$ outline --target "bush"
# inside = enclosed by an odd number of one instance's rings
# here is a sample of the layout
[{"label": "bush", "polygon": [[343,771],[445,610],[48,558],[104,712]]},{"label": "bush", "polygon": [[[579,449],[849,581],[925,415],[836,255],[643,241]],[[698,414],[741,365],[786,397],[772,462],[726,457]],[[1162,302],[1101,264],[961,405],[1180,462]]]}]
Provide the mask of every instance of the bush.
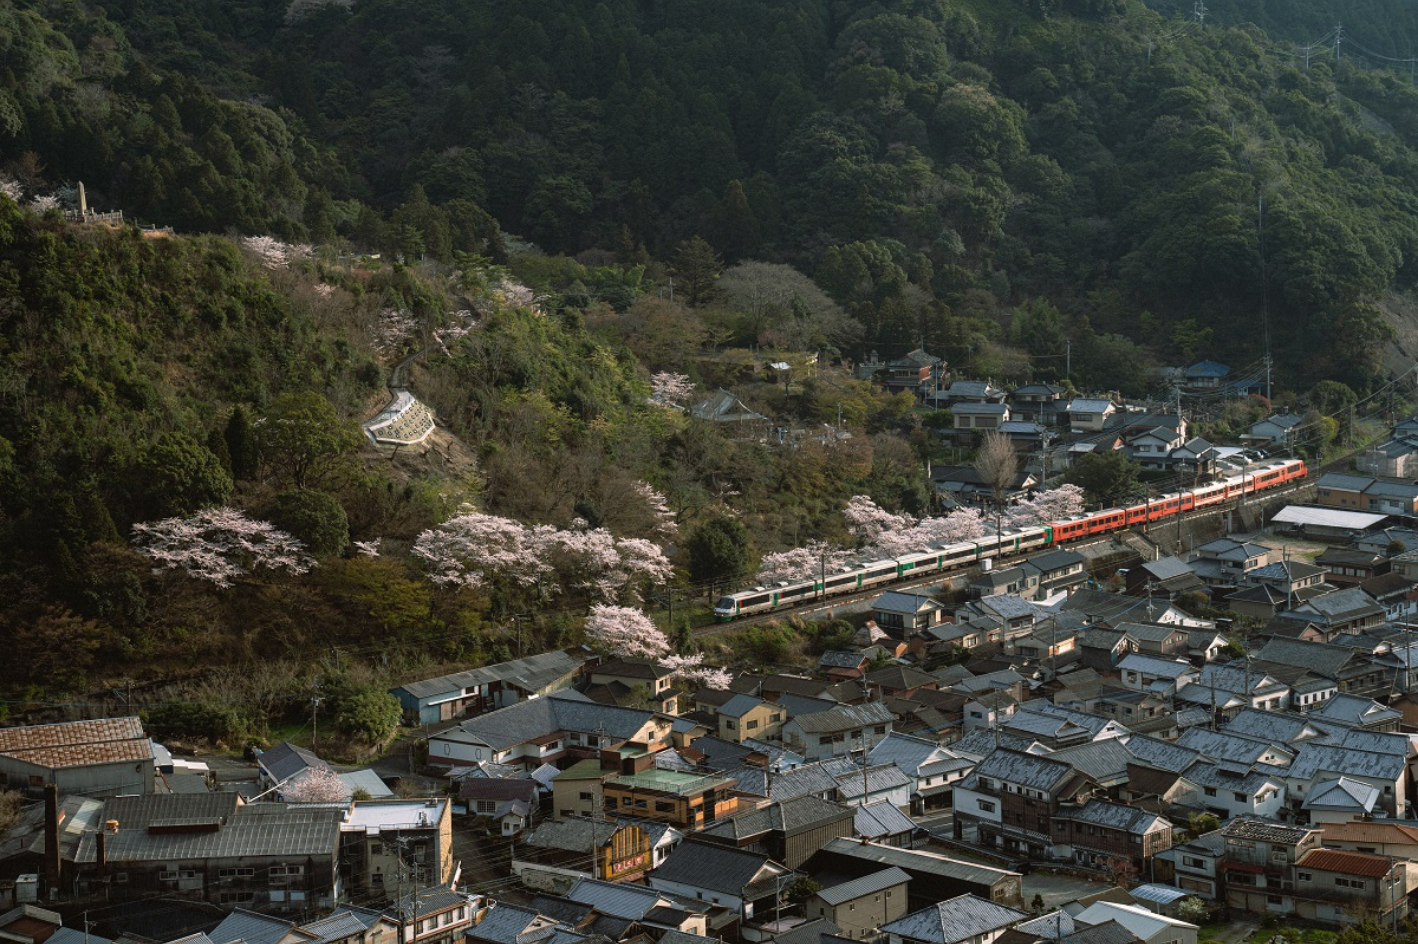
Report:
[{"label": "bush", "polygon": [[329,557],[341,555],[349,545],[349,526],[346,512],[338,500],[328,493],[311,489],[296,489],[279,495],[271,517],[276,526],[297,538],[317,557]]},{"label": "bush", "polygon": [[142,713],[144,725],[157,739],[184,739],[234,743],[244,740],[251,723],[235,706],[206,703],[171,703],[150,709]]}]

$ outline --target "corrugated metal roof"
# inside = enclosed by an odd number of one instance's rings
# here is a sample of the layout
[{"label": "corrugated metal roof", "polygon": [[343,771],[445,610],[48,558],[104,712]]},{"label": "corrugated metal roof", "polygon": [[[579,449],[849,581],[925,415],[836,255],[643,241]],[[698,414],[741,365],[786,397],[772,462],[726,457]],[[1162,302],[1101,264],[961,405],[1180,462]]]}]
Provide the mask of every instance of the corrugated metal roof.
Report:
[{"label": "corrugated metal roof", "polygon": [[894,717],[888,707],[877,701],[859,705],[841,705],[828,710],[794,717],[791,721],[807,733],[832,732],[891,722]]},{"label": "corrugated metal roof", "polygon": [[899,868],[894,866],[836,885],[820,889],[816,895],[829,905],[836,906],[861,897],[879,892],[910,881],[910,875]]},{"label": "corrugated metal roof", "polygon": [[854,828],[858,836],[873,840],[898,835],[912,833],[916,828],[915,822],[887,800],[883,800],[857,807],[854,816]]},{"label": "corrugated metal roof", "polygon": [[1329,508],[1291,505],[1274,515],[1271,519],[1273,523],[1325,527],[1350,530],[1367,530],[1385,519],[1386,515]]},{"label": "corrugated metal roof", "polygon": [[493,665],[429,679],[407,683],[392,690],[396,694],[402,691],[421,699],[431,698],[463,691],[468,688],[496,681],[512,682],[525,689],[537,690],[579,670],[586,659],[560,650],[553,651]]},{"label": "corrugated metal roof", "polygon": [[240,909],[236,909],[219,923],[208,935],[216,944],[275,944],[292,931],[295,923]]}]

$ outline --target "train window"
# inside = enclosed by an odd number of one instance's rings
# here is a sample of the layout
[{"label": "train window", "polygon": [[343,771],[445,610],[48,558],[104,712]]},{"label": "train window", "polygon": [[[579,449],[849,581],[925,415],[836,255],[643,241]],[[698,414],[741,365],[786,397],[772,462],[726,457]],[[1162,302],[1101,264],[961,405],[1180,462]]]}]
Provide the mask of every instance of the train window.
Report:
[{"label": "train window", "polygon": [[740,602],[740,606],[744,607],[758,605],[769,602],[771,598],[770,594],[765,593],[742,599]]},{"label": "train window", "polygon": [[722,596],[715,609],[731,611],[735,608],[735,599],[731,596]]},{"label": "train window", "polygon": [[833,589],[854,584],[857,582],[858,578],[856,574],[845,577],[838,577],[830,579],[826,582],[827,589]]}]

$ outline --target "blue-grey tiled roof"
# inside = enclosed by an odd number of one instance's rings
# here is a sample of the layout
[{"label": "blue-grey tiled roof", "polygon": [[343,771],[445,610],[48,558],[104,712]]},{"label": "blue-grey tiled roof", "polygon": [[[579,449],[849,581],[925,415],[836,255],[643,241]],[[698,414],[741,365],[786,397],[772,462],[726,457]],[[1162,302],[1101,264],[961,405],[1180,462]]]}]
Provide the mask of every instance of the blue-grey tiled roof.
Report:
[{"label": "blue-grey tiled roof", "polygon": [[930,944],[954,944],[1009,927],[1029,918],[1027,914],[983,898],[967,894],[941,902],[883,925],[880,930],[890,934]]}]

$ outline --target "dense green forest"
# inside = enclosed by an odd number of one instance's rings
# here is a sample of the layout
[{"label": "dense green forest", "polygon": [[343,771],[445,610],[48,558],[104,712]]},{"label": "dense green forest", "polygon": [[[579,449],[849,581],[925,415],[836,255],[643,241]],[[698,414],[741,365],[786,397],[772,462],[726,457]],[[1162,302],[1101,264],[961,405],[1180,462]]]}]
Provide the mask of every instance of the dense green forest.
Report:
[{"label": "dense green forest", "polygon": [[[502,259],[509,243],[628,262],[669,256],[687,237],[702,236],[726,259],[784,262],[811,276],[865,328],[845,353],[899,352],[921,341],[954,363],[1004,371],[993,345],[1012,342],[1034,357],[1036,372],[1061,374],[1065,338],[1074,340],[1084,386],[1139,387],[1138,365],[1225,352],[1230,362],[1251,363],[1263,347],[1262,312],[1268,312],[1277,355],[1298,388],[1328,376],[1362,389],[1375,380],[1385,330],[1373,307],[1388,289],[1406,290],[1414,279],[1417,97],[1407,69],[1374,69],[1353,58],[1297,57],[1292,40],[1329,29],[1329,10],[1310,3],[1274,39],[1245,21],[1274,26],[1268,6],[1233,3],[1202,25],[1122,0],[916,0],[858,5],[809,0],[722,3],[574,2],[529,9],[501,3],[307,0],[259,4],[119,2],[105,7],[8,2],[0,8],[0,147],[11,175],[32,186],[84,179],[101,204],[180,229],[256,233],[451,260],[460,250]],[[1412,13],[1354,10],[1351,33],[1401,44]]]},{"label": "dense green forest", "polygon": [[[1253,1],[1219,4],[1202,24],[1186,10],[1117,0],[901,0],[863,5],[812,0],[614,0],[535,5],[449,0],[19,2],[0,0],[0,186],[0,230],[0,629],[14,642],[0,684],[34,696],[77,689],[111,673],[374,651],[400,665],[507,655],[507,617],[534,606],[537,643],[571,639],[586,601],[497,586],[456,592],[430,584],[407,549],[465,503],[530,525],[603,527],[623,538],[649,538],[653,514],[630,496],[647,486],[678,516],[685,549],[755,555],[843,534],[842,505],[855,493],[918,515],[929,507],[922,460],[938,453],[927,416],[842,374],[767,383],[736,353],[755,346],[832,361],[927,347],[965,377],[1067,379],[1080,389],[1146,392],[1154,366],[1214,357],[1241,368],[1258,364],[1270,333],[1282,397],[1335,379],[1362,393],[1382,381],[1383,303],[1418,279],[1418,95],[1403,59],[1415,15],[1375,1],[1346,13],[1345,29],[1373,55],[1327,54],[1331,11],[1316,1],[1280,12]],[[160,572],[132,550],[136,525],[227,504],[303,539],[319,564],[302,575],[251,575],[226,591]],[[412,386],[472,452],[471,471],[409,467],[362,449],[353,423],[379,407],[393,362],[425,344]],[[653,372],[687,373],[703,390],[731,383],[760,410],[795,424],[842,423],[856,433],[847,446],[774,450],[646,402]],[[56,209],[82,180],[92,206],[177,230],[178,239],[64,223]],[[232,236],[267,236],[317,247],[276,265]]]}]

